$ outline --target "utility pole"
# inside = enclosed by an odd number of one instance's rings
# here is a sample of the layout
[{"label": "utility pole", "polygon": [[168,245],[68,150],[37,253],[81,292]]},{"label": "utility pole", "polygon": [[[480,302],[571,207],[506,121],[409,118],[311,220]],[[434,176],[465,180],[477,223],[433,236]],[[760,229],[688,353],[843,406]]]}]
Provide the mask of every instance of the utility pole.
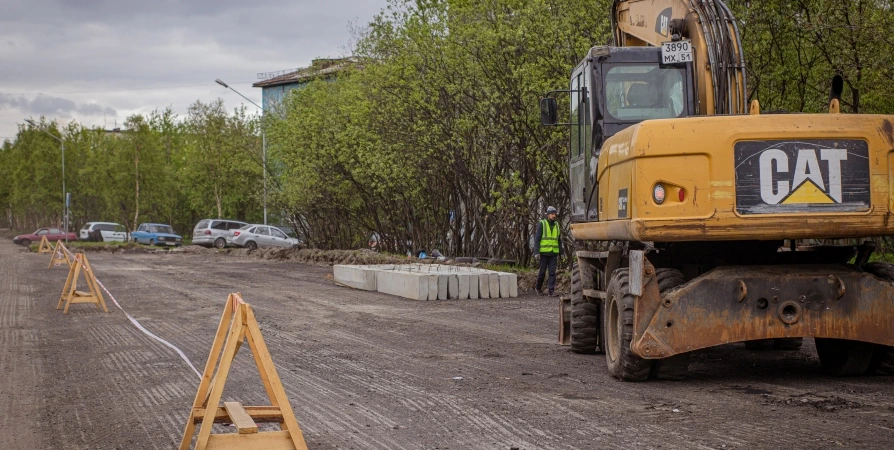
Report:
[{"label": "utility pole", "polygon": [[216,79],[215,82],[220,85],[231,90],[261,110],[262,114],[262,123],[261,127],[262,131],[262,151],[263,185],[263,203],[264,225],[267,225],[268,220],[267,213],[267,166],[266,157],[267,153],[266,136],[263,123],[263,117],[266,111],[259,105],[231,87],[220,79]]}]

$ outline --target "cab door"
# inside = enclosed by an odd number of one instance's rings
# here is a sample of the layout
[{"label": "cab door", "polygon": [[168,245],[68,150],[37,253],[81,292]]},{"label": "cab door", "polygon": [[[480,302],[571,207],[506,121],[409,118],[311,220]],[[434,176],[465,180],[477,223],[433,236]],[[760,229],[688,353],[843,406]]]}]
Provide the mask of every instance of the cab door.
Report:
[{"label": "cab door", "polygon": [[584,62],[576,68],[572,75],[570,90],[570,141],[569,172],[571,211],[571,221],[587,221],[586,207],[590,188],[588,181],[588,170],[589,164],[588,157],[591,140],[589,114],[588,63]]}]

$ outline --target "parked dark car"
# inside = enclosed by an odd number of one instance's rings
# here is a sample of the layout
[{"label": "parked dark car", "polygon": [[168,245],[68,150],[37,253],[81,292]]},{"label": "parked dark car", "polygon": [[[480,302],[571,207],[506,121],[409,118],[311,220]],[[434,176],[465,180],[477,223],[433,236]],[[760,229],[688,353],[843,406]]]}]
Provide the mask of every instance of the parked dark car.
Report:
[{"label": "parked dark car", "polygon": [[[66,234],[62,230],[55,228],[41,228],[30,234],[25,234],[13,237],[13,243],[27,247],[33,242],[40,242],[44,236],[48,239],[46,240],[53,242],[66,239]],[[72,232],[68,232],[68,241],[74,241],[78,240],[76,234]]]}]

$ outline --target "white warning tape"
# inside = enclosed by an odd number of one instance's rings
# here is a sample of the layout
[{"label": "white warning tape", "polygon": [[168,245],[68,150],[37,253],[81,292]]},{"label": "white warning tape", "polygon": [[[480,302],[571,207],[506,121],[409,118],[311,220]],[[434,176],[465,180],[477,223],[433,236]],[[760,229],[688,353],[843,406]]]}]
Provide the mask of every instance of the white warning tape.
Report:
[{"label": "white warning tape", "polygon": [[[202,375],[191,362],[185,354],[176,346],[151,332],[144,327],[119,304],[115,298],[103,284],[96,278],[94,273],[94,278],[103,290],[113,302],[138,329],[151,338],[168,347],[174,350],[196,374],[201,379]],[[77,261],[86,272],[88,270],[86,266],[78,260]],[[70,257],[75,258],[73,254],[63,247]]]}]

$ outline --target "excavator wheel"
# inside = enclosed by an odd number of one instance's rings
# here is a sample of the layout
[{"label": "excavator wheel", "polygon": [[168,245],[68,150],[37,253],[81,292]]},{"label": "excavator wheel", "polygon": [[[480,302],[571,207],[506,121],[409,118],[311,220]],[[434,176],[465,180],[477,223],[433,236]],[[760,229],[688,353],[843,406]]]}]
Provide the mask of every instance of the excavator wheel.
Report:
[{"label": "excavator wheel", "polygon": [[827,338],[815,338],[816,348],[822,367],[827,373],[838,376],[851,376],[862,375],[869,370],[876,348],[876,344],[851,340]]},{"label": "excavator wheel", "polygon": [[[688,371],[689,357],[690,353],[683,353],[667,358],[653,361],[649,377],[650,379],[679,380],[685,379]],[[656,269],[656,276],[658,281],[660,293],[663,295],[669,291],[681,285],[685,282],[682,274],[679,270],[664,268]]]},{"label": "excavator wheel", "polygon": [[572,265],[571,280],[571,301],[572,305],[571,322],[571,348],[574,353],[596,353],[598,341],[600,321],[600,306],[583,297],[582,292],[581,274],[577,262]]},{"label": "excavator wheel", "polygon": [[653,361],[644,359],[633,353],[630,347],[633,335],[633,328],[635,296],[629,292],[629,270],[625,268],[616,270],[613,274],[607,290],[604,305],[605,352],[608,371],[614,377],[624,381],[643,381],[649,378]]},{"label": "excavator wheel", "polygon": [[[876,344],[872,359],[866,373],[868,375],[894,375],[894,347],[880,345]],[[886,281],[894,282],[894,264],[879,262],[865,264],[864,270]]]}]

